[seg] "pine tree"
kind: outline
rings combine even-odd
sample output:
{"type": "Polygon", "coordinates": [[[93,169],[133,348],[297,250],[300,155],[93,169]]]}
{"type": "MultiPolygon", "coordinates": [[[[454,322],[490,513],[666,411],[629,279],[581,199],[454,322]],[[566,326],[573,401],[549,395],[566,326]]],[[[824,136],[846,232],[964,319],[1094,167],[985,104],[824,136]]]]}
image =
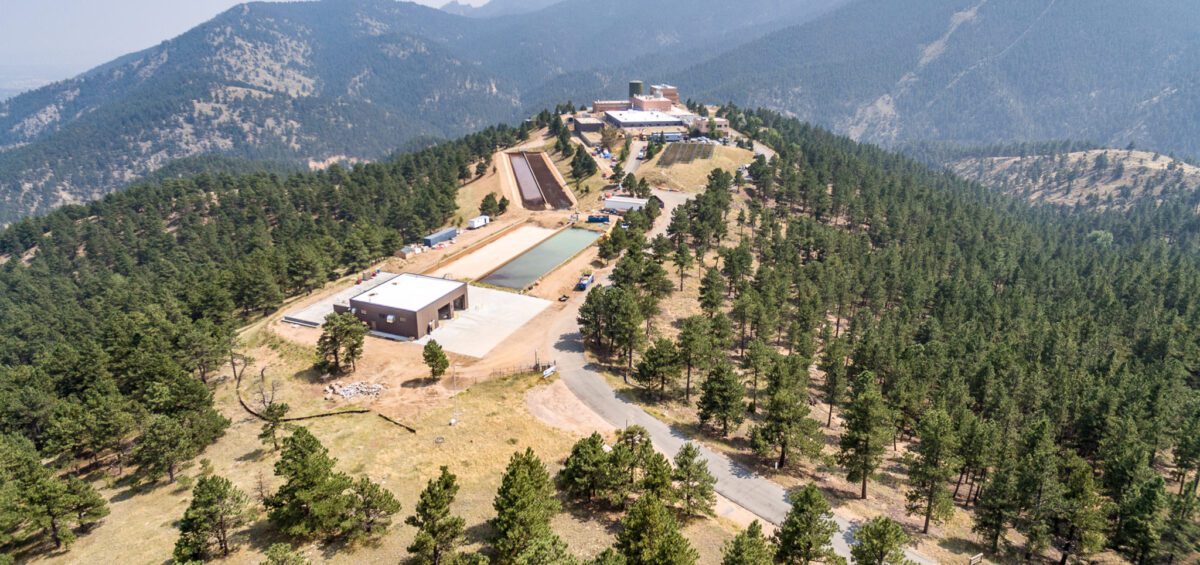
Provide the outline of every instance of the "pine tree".
{"type": "Polygon", "coordinates": [[[845,396],[847,385],[847,373],[845,361],[846,351],[846,342],[842,339],[828,339],[821,368],[825,376],[822,388],[824,399],[828,406],[828,411],[826,427],[832,427],[832,420],[834,409],[842,404],[845,396]]]}
{"type": "Polygon", "coordinates": [[[287,414],[290,408],[288,404],[280,402],[271,402],[262,413],[262,416],[265,421],[258,437],[265,444],[270,444],[273,450],[279,450],[279,440],[278,436],[280,431],[286,429],[287,424],[283,421],[287,414]]]}
{"type": "Polygon", "coordinates": [[[604,449],[604,442],[599,433],[593,432],[589,437],[579,440],[572,448],[571,452],[557,476],[557,480],[565,492],[570,496],[591,501],[599,494],[605,483],[605,477],[610,473],[609,469],[610,463],[608,455],[604,449]]]}
{"type": "Polygon", "coordinates": [[[1152,562],[1158,551],[1164,525],[1163,512],[1167,506],[1167,499],[1164,479],[1149,468],[1143,467],[1137,474],[1135,479],[1127,488],[1127,492],[1120,499],[1118,511],[1119,517],[1114,540],[1130,557],[1136,563],[1140,565],[1152,562]]]}
{"type": "Polygon", "coordinates": [[[1061,563],[1065,565],[1072,556],[1085,561],[1088,556],[1104,547],[1106,540],[1108,505],[1099,493],[1094,480],[1093,471],[1088,462],[1076,454],[1072,453],[1062,459],[1059,472],[1064,488],[1061,507],[1056,511],[1056,520],[1058,524],[1056,531],[1056,545],[1061,555],[1061,563]]]}
{"type": "Polygon", "coordinates": [[[673,479],[678,483],[677,490],[677,497],[683,504],[683,510],[684,516],[697,516],[702,515],[713,516],[716,501],[715,490],[716,479],[709,472],[707,462],[701,455],[699,448],[690,442],[685,442],[674,458],[674,468],[673,479]]]}
{"type": "Polygon", "coordinates": [[[449,360],[443,349],[437,341],[431,339],[425,345],[423,349],[423,359],[426,365],[430,370],[431,379],[437,379],[443,375],[449,367],[449,360]]]}
{"type": "Polygon", "coordinates": [[[560,509],[559,503],[554,496],[554,488],[545,466],[530,448],[522,453],[515,453],[510,460],[493,505],[497,515],[492,522],[495,531],[494,544],[497,554],[497,562],[501,564],[518,563],[518,556],[543,539],[554,535],[550,528],[550,522],[560,509]]]}
{"type": "Polygon", "coordinates": [[[881,395],[873,373],[863,372],[855,381],[850,402],[845,413],[845,428],[839,442],[838,463],[847,470],[847,480],[861,482],[861,498],[865,499],[867,495],[867,482],[880,464],[890,438],[891,415],[881,395]]]}
{"type": "Polygon", "coordinates": [[[656,497],[667,504],[671,504],[676,498],[673,481],[673,470],[670,462],[660,453],[654,452],[649,456],[644,464],[641,480],[639,482],[639,491],[644,495],[651,495],[656,497]]]}
{"type": "Polygon", "coordinates": [[[401,506],[392,493],[378,484],[373,482],[366,477],[361,477],[348,489],[347,513],[342,526],[343,531],[352,539],[369,538],[380,535],[390,527],[392,516],[401,510],[401,506]]]}
{"type": "Polygon", "coordinates": [[[714,366],[701,386],[701,397],[698,402],[700,424],[704,426],[711,422],[718,424],[724,437],[739,426],[745,418],[745,390],[740,380],[726,361],[720,361],[714,366]]]}
{"type": "Polygon", "coordinates": [[[628,565],[689,565],[698,561],[698,554],[688,541],[680,532],[678,523],[664,504],[654,496],[647,495],[639,498],[621,521],[621,530],[617,536],[616,549],[623,555],[628,565]]]}
{"type": "Polygon", "coordinates": [[[749,408],[751,415],[758,412],[759,378],[778,364],[776,352],[764,342],[759,336],[751,341],[743,358],[742,368],[751,372],[752,377],[750,386],[751,396],[751,402],[749,408]]]}
{"type": "Polygon", "coordinates": [[[1005,537],[1010,523],[1014,520],[1018,512],[1018,496],[1015,465],[1011,457],[1002,457],[1000,466],[994,470],[986,483],[981,488],[975,514],[974,532],[980,534],[987,543],[992,553],[999,551],[999,541],[1005,537]]]}
{"type": "Polygon", "coordinates": [[[298,427],[283,443],[280,459],[275,464],[275,474],[286,481],[276,493],[266,500],[269,520],[285,534],[298,537],[306,537],[318,535],[333,536],[340,532],[352,500],[344,494],[351,486],[351,480],[345,475],[333,471],[337,460],[328,455],[328,451],[305,427],[298,427]]]}
{"type": "Polygon", "coordinates": [[[904,551],[910,540],[900,524],[884,516],[880,516],[866,522],[855,531],[855,539],[857,543],[851,547],[851,554],[853,561],[856,565],[907,565],[911,562],[905,558],[904,551]]]}
{"type": "Polygon", "coordinates": [[[634,375],[635,380],[644,386],[658,388],[658,396],[660,401],[665,400],[668,388],[678,377],[681,371],[679,358],[680,354],[674,342],[665,338],[659,338],[646,351],[637,365],[634,375]]]}
{"type": "Polygon", "coordinates": [[[65,482],[47,472],[35,474],[34,478],[22,481],[21,505],[18,510],[21,518],[30,522],[31,529],[39,529],[48,534],[56,548],[69,547],[77,538],[71,526],[71,507],[72,495],[65,482]]]}
{"type": "Polygon", "coordinates": [[[289,545],[285,543],[275,543],[270,546],[265,553],[266,559],[262,565],[309,565],[310,561],[289,545]]]}
{"type": "Polygon", "coordinates": [[[610,306],[608,313],[608,333],[610,341],[621,353],[627,363],[626,382],[633,368],[634,354],[641,346],[645,338],[645,334],[642,329],[644,318],[635,293],[621,287],[614,286],[609,292],[610,306]]]}
{"type": "Polygon", "coordinates": [[[695,261],[689,247],[685,244],[681,243],[674,246],[673,262],[676,266],[679,278],[679,289],[682,293],[684,289],[685,279],[686,272],[694,265],[695,261]]]}
{"type": "Polygon", "coordinates": [[[132,461],[138,466],[141,473],[151,480],[156,480],[165,474],[169,477],[169,482],[174,482],[178,465],[193,456],[196,449],[190,433],[175,418],[159,415],[152,417],[145,431],[136,444],[132,456],[132,461]]]}
{"type": "Polygon", "coordinates": [[[722,565],[770,565],[774,564],[775,548],[764,536],[761,524],[756,519],[744,530],[740,532],[731,540],[724,545],[723,552],[722,565]]]}
{"type": "Polygon", "coordinates": [[[627,559],[613,548],[607,548],[599,554],[591,561],[589,565],[627,565],[627,559]]]}
{"type": "MultiPolygon", "coordinates": [[[[720,308],[723,304],[725,299],[724,292],[725,283],[719,271],[715,268],[709,268],[705,273],[701,281],[700,288],[699,302],[702,310],[710,319],[720,308]]],[[[704,261],[701,257],[701,265],[704,261]]]]}
{"type": "Polygon", "coordinates": [[[179,563],[210,559],[213,555],[213,545],[220,556],[228,556],[231,548],[231,534],[249,520],[248,504],[250,500],[245,493],[236,487],[227,478],[211,475],[201,476],[193,490],[193,498],[178,526],[181,535],[175,546],[174,557],[179,563]]]}
{"type": "Polygon", "coordinates": [[[775,469],[783,469],[791,457],[798,454],[810,457],[819,456],[823,443],[818,423],[808,417],[809,406],[805,399],[805,385],[807,379],[799,376],[805,364],[786,360],[778,363],[772,368],[768,383],[765,413],[762,423],[751,430],[750,443],[755,452],[762,457],[775,456],[775,469]]]}
{"type": "Polygon", "coordinates": [[[343,372],[348,366],[353,372],[357,360],[362,354],[367,327],[354,314],[346,312],[341,314],[335,313],[331,314],[326,317],[317,346],[318,357],[323,365],[327,366],[330,371],[336,373],[343,372]]]}
{"type": "Polygon", "coordinates": [[[833,551],[832,540],[839,528],[833,517],[829,503],[816,486],[811,483],[789,494],[790,509],[775,535],[776,555],[777,562],[789,564],[806,564],[816,561],[831,563],[841,562],[841,558],[833,551]]]}
{"type": "Polygon", "coordinates": [[[75,527],[89,528],[109,513],[106,502],[91,485],[73,477],[61,479],[44,466],[33,444],[24,438],[0,434],[0,543],[10,543],[16,535],[38,533],[48,536],[57,548],[68,546],[76,539],[75,527]]]}
{"type": "Polygon", "coordinates": [[[914,449],[915,457],[909,458],[909,480],[911,487],[907,494],[907,510],[910,515],[923,514],[923,533],[928,533],[931,521],[943,522],[953,516],[954,499],[946,487],[961,463],[956,457],[959,445],[955,430],[948,414],[938,408],[926,413],[920,423],[918,434],[918,442],[914,449]]]}
{"type": "Polygon", "coordinates": [[[1031,559],[1034,555],[1039,554],[1050,544],[1056,509],[1061,505],[1061,486],[1058,475],[1058,455],[1049,421],[1043,418],[1028,426],[1022,445],[1017,476],[1017,488],[1020,511],[1015,526],[1026,538],[1026,559],[1031,559]]]}
{"type": "Polygon", "coordinates": [[[68,477],[64,479],[68,496],[67,506],[78,527],[89,529],[110,513],[105,498],[89,483],[74,477],[68,477]]]}
{"type": "Polygon", "coordinates": [[[678,345],[680,360],[686,369],[685,402],[690,403],[690,395],[692,388],[692,372],[696,366],[704,363],[713,356],[714,343],[711,325],[707,319],[699,316],[693,316],[685,319],[681,322],[681,329],[678,339],[678,345]]]}
{"type": "Polygon", "coordinates": [[[455,475],[451,474],[446,466],[442,466],[438,477],[429,481],[421,494],[414,513],[405,520],[406,524],[418,528],[414,542],[407,549],[417,564],[442,565],[454,563],[457,550],[462,545],[465,532],[465,522],[462,518],[452,515],[450,509],[459,489],[455,475]]]}

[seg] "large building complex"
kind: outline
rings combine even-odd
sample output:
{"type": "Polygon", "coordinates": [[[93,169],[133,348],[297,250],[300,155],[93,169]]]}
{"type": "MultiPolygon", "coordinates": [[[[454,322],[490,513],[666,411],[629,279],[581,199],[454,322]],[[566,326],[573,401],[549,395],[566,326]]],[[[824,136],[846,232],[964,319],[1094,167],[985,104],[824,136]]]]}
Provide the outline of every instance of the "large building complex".
{"type": "Polygon", "coordinates": [[[414,339],[420,339],[438,327],[441,321],[453,319],[456,311],[468,309],[468,284],[457,281],[405,273],[352,298],[348,302],[334,305],[334,310],[339,313],[351,312],[374,331],[414,339]]]}
{"type": "Polygon", "coordinates": [[[597,100],[592,103],[591,116],[586,114],[576,118],[576,131],[582,134],[598,132],[597,118],[603,118],[603,123],[622,130],[638,130],[636,134],[651,134],[684,133],[688,130],[696,130],[702,134],[725,133],[729,127],[728,121],[722,118],[703,118],[681,104],[678,88],[672,85],[660,84],[652,85],[648,94],[644,94],[644,82],[632,80],[629,85],[629,98],[625,100],[597,100]]]}
{"type": "Polygon", "coordinates": [[[645,111],[631,110],[629,111],[611,111],[605,113],[605,120],[612,126],[623,129],[655,128],[664,127],[684,127],[684,121],[679,116],[658,111],[645,111]]]}
{"type": "Polygon", "coordinates": [[[677,87],[663,84],[664,85],[651,85],[651,96],[665,98],[677,105],[681,104],[677,87]]]}

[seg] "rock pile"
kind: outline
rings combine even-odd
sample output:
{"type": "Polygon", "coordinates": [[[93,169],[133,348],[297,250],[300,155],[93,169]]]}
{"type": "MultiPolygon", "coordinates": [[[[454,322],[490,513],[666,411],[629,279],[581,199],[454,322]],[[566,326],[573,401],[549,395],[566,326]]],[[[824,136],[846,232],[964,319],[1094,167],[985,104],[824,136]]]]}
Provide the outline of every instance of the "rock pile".
{"type": "Polygon", "coordinates": [[[333,395],[340,396],[345,399],[351,399],[362,396],[378,396],[384,389],[383,384],[378,384],[363,382],[356,382],[344,385],[336,382],[330,384],[325,387],[326,397],[329,398],[333,395]]]}

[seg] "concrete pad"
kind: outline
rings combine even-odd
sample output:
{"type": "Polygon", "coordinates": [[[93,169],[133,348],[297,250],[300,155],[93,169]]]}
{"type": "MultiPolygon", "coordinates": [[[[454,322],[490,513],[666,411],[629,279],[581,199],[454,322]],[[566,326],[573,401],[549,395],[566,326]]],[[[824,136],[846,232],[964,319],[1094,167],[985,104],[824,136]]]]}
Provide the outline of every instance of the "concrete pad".
{"type": "Polygon", "coordinates": [[[350,299],[386,283],[399,276],[398,274],[384,272],[379,274],[373,278],[326,297],[300,310],[292,312],[284,316],[282,321],[309,327],[320,327],[325,322],[325,317],[334,312],[333,305],[348,303],[350,299]]]}
{"type": "Polygon", "coordinates": [[[468,310],[457,312],[455,319],[441,322],[440,328],[415,343],[423,345],[434,339],[446,350],[457,354],[478,358],[484,357],[498,345],[511,337],[517,336],[518,330],[551,305],[549,301],[533,297],[502,291],[471,286],[468,292],[470,306],[468,310]]]}
{"type": "Polygon", "coordinates": [[[482,247],[452,262],[433,271],[428,275],[436,277],[446,277],[462,280],[479,280],[492,272],[555,234],[557,230],[531,225],[524,225],[511,231],[482,247]]]}

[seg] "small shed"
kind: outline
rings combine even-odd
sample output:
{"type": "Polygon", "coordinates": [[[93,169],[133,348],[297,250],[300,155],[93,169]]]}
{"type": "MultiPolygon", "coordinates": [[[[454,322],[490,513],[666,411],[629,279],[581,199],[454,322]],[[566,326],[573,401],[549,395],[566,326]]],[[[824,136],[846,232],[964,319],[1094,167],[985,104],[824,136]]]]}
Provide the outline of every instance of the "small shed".
{"type": "Polygon", "coordinates": [[[448,228],[423,237],[424,246],[431,247],[440,243],[446,242],[451,240],[458,236],[458,228],[448,228]]]}
{"type": "Polygon", "coordinates": [[[481,228],[487,225],[490,221],[490,217],[486,215],[482,215],[470,219],[467,223],[467,228],[473,230],[481,228]]]}

